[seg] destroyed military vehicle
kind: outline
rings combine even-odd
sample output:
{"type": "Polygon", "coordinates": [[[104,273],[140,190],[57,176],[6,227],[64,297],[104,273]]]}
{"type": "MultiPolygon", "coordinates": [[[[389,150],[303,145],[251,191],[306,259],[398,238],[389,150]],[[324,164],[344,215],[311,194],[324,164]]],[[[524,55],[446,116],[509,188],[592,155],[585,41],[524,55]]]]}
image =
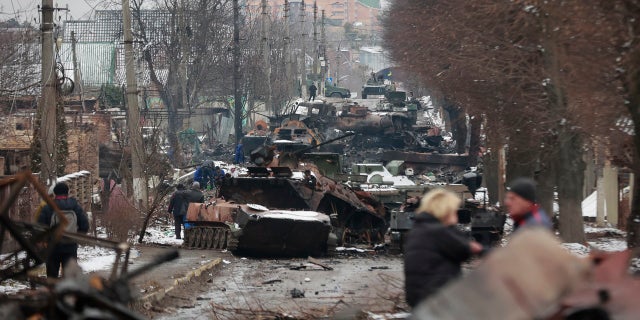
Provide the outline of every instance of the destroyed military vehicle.
{"type": "Polygon", "coordinates": [[[320,138],[315,131],[307,127],[307,126],[304,122],[297,120],[285,120],[280,127],[276,128],[273,132],[271,140],[272,140],[275,147],[282,152],[293,152],[313,146],[315,146],[321,143],[320,138]]]}
{"type": "Polygon", "coordinates": [[[317,167],[311,164],[306,164],[293,171],[288,167],[273,166],[267,167],[249,167],[249,177],[241,177],[224,181],[220,187],[220,196],[231,201],[242,204],[256,203],[269,208],[276,208],[280,210],[309,211],[321,212],[330,216],[333,229],[339,244],[352,243],[372,243],[376,241],[382,241],[386,227],[385,216],[386,212],[382,204],[366,192],[356,191],[321,174],[317,167]],[[311,177],[305,177],[303,170],[311,170],[311,177]]]}
{"type": "Polygon", "coordinates": [[[189,248],[214,249],[226,249],[236,253],[253,256],[316,256],[326,254],[330,246],[335,247],[335,235],[330,236],[331,228],[330,219],[327,215],[313,211],[293,210],[271,210],[261,205],[248,203],[242,204],[220,198],[208,203],[191,203],[187,212],[184,245],[189,248]]]}

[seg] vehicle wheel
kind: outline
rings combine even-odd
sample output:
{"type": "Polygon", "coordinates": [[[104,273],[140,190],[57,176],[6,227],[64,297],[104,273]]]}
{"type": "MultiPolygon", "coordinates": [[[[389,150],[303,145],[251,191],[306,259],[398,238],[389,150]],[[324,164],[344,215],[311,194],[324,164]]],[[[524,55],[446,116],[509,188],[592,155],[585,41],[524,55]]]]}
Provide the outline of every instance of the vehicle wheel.
{"type": "Polygon", "coordinates": [[[342,98],[342,96],[339,92],[335,92],[330,95],[332,97],[338,98],[342,98]]]}

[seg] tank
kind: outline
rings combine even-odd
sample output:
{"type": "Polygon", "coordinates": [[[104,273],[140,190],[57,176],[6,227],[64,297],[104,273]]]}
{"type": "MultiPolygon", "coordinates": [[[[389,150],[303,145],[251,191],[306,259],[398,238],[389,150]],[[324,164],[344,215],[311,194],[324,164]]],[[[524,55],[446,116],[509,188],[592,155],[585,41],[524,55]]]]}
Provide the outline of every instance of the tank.
{"type": "Polygon", "coordinates": [[[318,212],[301,210],[272,210],[261,205],[247,203],[243,204],[222,199],[218,199],[210,203],[203,204],[191,203],[187,211],[184,246],[189,248],[210,249],[226,249],[242,255],[276,257],[280,256],[297,257],[316,256],[325,255],[330,247],[335,246],[335,236],[330,237],[331,225],[329,216],[318,212]]]}

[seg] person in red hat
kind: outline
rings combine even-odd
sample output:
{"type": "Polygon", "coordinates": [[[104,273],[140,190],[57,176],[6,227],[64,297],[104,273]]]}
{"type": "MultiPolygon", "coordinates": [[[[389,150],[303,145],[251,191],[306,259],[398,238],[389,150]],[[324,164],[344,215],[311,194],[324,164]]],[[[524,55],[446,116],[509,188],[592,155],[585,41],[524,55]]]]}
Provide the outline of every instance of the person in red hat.
{"type": "Polygon", "coordinates": [[[527,178],[518,178],[511,182],[508,189],[505,200],[505,205],[511,218],[514,220],[514,231],[522,227],[529,227],[536,226],[551,229],[552,225],[548,215],[544,211],[537,203],[535,182],[531,179],[527,178]]]}

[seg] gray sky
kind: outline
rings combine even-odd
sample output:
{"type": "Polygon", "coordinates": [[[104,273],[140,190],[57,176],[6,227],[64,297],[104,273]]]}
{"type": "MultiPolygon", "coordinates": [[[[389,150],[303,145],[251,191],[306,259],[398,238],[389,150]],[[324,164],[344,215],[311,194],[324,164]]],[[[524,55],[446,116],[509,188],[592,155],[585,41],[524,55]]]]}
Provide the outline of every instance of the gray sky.
{"type": "MultiPolygon", "coordinates": [[[[20,22],[27,20],[33,23],[33,20],[38,14],[37,6],[41,4],[42,0],[0,0],[0,20],[7,20],[15,17],[20,22]]],[[[69,12],[59,11],[56,13],[56,17],[61,16],[63,20],[67,19],[88,19],[94,9],[104,9],[105,5],[109,5],[110,1],[94,0],[54,0],[54,4],[56,7],[69,8],[69,12]]]]}

